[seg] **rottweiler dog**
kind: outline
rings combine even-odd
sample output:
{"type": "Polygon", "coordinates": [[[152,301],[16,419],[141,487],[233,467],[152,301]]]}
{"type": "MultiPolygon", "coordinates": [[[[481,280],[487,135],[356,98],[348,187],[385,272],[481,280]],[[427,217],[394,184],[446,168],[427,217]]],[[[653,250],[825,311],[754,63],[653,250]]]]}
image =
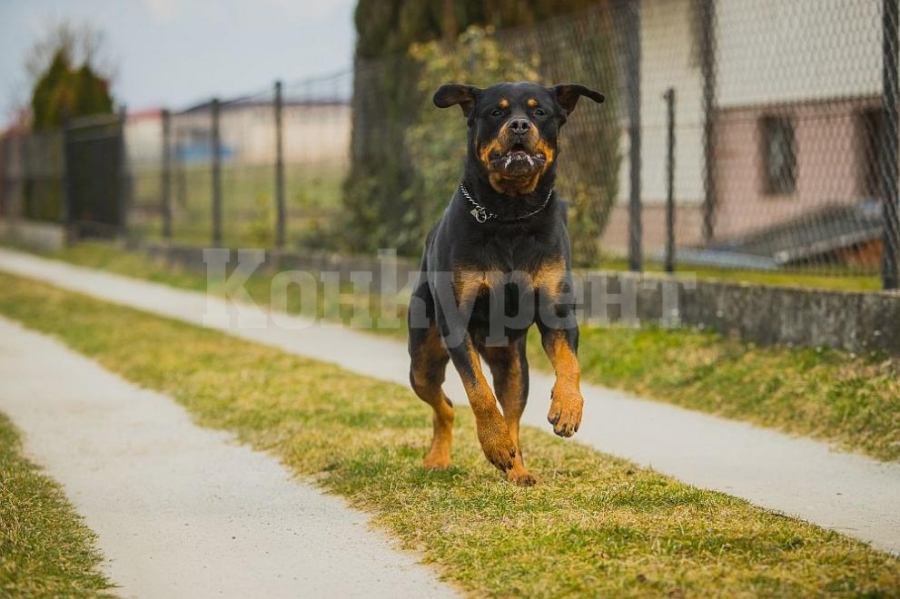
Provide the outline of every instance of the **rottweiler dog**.
{"type": "Polygon", "coordinates": [[[525,407],[528,391],[528,367],[525,350],[527,329],[537,323],[544,349],[556,371],[548,418],[558,436],[569,437],[579,429],[583,406],[577,357],[578,333],[570,267],[570,244],[567,231],[565,203],[554,193],[559,130],[582,96],[601,104],[604,95],[581,85],[569,84],[546,87],[530,82],[501,83],[482,89],[470,85],[448,84],[439,88],[432,99],[437,108],[460,106],[468,124],[468,153],[462,180],[439,222],[429,233],[409,312],[410,381],[415,393],[433,408],[433,440],[423,465],[431,470],[449,467],[454,415],[452,403],[441,390],[448,361],[452,361],[461,378],[476,420],[478,438],[486,458],[516,485],[535,485],[536,479],[525,467],[519,442],[519,421],[525,407]],[[481,357],[490,369],[496,397],[483,373],[481,357]]]}

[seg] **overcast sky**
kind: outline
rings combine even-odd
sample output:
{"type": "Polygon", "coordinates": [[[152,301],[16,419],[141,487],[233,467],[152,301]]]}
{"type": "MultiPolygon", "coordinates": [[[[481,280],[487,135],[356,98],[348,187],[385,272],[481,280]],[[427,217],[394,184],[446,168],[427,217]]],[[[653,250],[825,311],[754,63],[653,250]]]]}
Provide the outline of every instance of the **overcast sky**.
{"type": "Polygon", "coordinates": [[[105,33],[105,52],[117,69],[112,93],[119,104],[124,102],[130,111],[162,106],[177,109],[217,95],[225,97],[261,90],[280,78],[287,82],[351,68],[355,36],[352,18],[356,0],[0,0],[0,122],[5,122],[16,102],[27,101],[29,96],[24,65],[25,55],[53,20],[69,19],[77,23],[89,22],[105,33]]]}

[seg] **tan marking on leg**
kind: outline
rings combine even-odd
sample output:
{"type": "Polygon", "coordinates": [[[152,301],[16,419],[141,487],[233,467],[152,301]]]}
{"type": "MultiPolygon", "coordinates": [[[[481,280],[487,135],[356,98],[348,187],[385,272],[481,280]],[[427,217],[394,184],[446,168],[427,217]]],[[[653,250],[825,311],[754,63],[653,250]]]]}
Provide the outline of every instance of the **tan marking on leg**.
{"type": "Polygon", "coordinates": [[[555,302],[559,295],[561,286],[566,277],[567,269],[564,257],[560,256],[559,257],[543,264],[535,271],[531,274],[533,287],[544,292],[551,302],[555,302]]]}
{"type": "Polygon", "coordinates": [[[488,460],[502,472],[506,472],[513,468],[513,461],[516,455],[516,447],[511,440],[505,420],[497,408],[497,401],[482,371],[480,357],[469,340],[467,350],[473,371],[473,380],[466,376],[461,377],[476,421],[477,435],[483,451],[488,460]]]}
{"type": "Polygon", "coordinates": [[[440,340],[436,327],[432,326],[428,331],[424,343],[419,347],[412,364],[412,387],[420,398],[433,408],[433,437],[430,449],[424,461],[424,466],[429,469],[446,469],[451,463],[450,453],[452,442],[452,433],[455,416],[453,408],[441,388],[443,381],[448,355],[440,340]]]}
{"type": "Polygon", "coordinates": [[[496,270],[486,271],[473,268],[469,269],[464,267],[457,267],[454,273],[454,279],[453,283],[455,296],[459,307],[461,307],[475,300],[482,291],[486,291],[496,287],[503,282],[504,276],[502,272],[496,270]]]}
{"type": "Polygon", "coordinates": [[[516,455],[511,469],[506,472],[509,482],[522,486],[534,486],[538,480],[526,469],[519,440],[520,421],[525,405],[525,390],[523,386],[523,374],[517,347],[505,347],[503,348],[489,348],[485,356],[491,367],[494,380],[494,384],[511,440],[516,449],[516,455]]]}
{"type": "Polygon", "coordinates": [[[481,291],[486,285],[486,281],[485,272],[474,270],[455,269],[454,274],[453,287],[458,306],[462,307],[475,300],[481,291]]]}
{"type": "Polygon", "coordinates": [[[584,400],[580,392],[580,368],[576,355],[566,340],[562,331],[553,331],[553,338],[549,344],[545,344],[545,349],[556,373],[556,380],[551,393],[551,404],[547,419],[554,425],[554,431],[557,435],[567,437],[572,436],[577,431],[581,421],[584,400]]]}

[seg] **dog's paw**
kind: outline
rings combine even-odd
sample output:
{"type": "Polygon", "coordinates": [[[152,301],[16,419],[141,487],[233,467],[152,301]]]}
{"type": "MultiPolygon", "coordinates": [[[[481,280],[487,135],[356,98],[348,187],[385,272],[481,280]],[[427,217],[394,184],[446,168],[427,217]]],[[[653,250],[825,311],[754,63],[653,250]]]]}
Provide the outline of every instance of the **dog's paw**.
{"type": "Polygon", "coordinates": [[[423,466],[426,470],[439,471],[449,469],[451,462],[449,455],[443,454],[434,454],[434,452],[430,452],[423,461],[423,466]]]}
{"type": "Polygon", "coordinates": [[[538,484],[538,479],[524,468],[520,469],[514,468],[506,472],[507,478],[508,481],[518,486],[529,487],[534,486],[538,484]]]}
{"type": "Polygon", "coordinates": [[[510,439],[506,425],[498,414],[496,419],[478,423],[478,437],[483,451],[487,459],[496,467],[503,472],[509,472],[513,467],[517,449],[510,439]]]}
{"type": "Polygon", "coordinates": [[[551,397],[551,405],[548,414],[548,421],[553,425],[555,434],[562,437],[570,437],[578,431],[581,422],[584,402],[582,396],[578,391],[562,392],[554,388],[551,397]]]}

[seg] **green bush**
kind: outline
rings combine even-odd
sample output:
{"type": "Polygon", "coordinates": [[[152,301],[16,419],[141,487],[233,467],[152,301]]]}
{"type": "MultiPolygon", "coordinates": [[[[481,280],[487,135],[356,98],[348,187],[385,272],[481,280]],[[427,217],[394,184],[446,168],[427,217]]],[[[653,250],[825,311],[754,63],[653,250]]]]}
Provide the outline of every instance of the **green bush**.
{"type": "Polygon", "coordinates": [[[462,173],[465,145],[465,122],[433,107],[430,96],[443,83],[454,81],[486,86],[505,80],[530,80],[550,84],[572,82],[599,89],[607,95],[606,105],[581,107],[571,117],[561,138],[566,157],[560,164],[557,190],[570,203],[569,223],[575,261],[580,265],[597,264],[599,237],[605,227],[618,191],[620,127],[617,118],[618,72],[613,49],[615,34],[612,12],[606,2],[578,0],[496,3],[467,2],[425,3],[402,0],[361,0],[355,13],[359,35],[355,71],[350,173],[344,187],[344,216],[337,239],[345,239],[343,250],[370,252],[382,247],[396,248],[403,255],[419,255],[426,233],[439,217],[462,173]],[[521,27],[495,31],[494,26],[521,27]]]}
{"type": "Polygon", "coordinates": [[[33,91],[31,103],[32,113],[32,130],[39,131],[61,128],[66,119],[99,114],[111,114],[113,110],[113,102],[108,89],[109,85],[107,81],[96,74],[87,62],[76,69],[72,66],[67,49],[61,48],[55,54],[48,68],[39,78],[33,91]]]}

